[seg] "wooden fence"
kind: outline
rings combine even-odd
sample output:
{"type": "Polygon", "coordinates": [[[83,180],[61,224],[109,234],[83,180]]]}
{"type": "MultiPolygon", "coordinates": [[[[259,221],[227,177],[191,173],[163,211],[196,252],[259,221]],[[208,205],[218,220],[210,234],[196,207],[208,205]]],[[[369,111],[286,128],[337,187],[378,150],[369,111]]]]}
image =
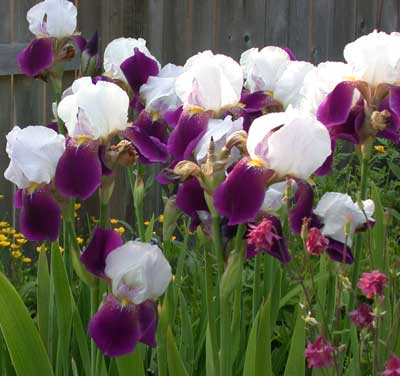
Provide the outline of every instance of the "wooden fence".
{"type": "MultiPolygon", "coordinates": [[[[201,50],[210,49],[238,58],[243,50],[254,46],[277,45],[290,47],[298,57],[316,63],[326,60],[342,60],[342,51],[345,44],[357,37],[373,30],[377,25],[387,32],[399,30],[400,22],[400,0],[169,0],[75,0],[79,15],[79,29],[86,38],[99,30],[102,48],[113,38],[121,36],[144,37],[154,55],[163,63],[171,62],[183,64],[188,57],[201,50]]],[[[5,151],[5,135],[14,125],[45,124],[51,120],[52,93],[42,82],[21,76],[15,57],[31,38],[26,20],[26,12],[37,0],[0,0],[0,175],[9,163],[5,151]]],[[[7,197],[0,201],[0,219],[6,216],[14,218],[11,201],[13,187],[0,176],[0,193],[7,197]]],[[[126,189],[113,196],[112,214],[121,218],[127,215],[129,196],[126,189]]],[[[75,74],[73,70],[66,74],[65,85],[74,79],[75,74]]],[[[152,207],[154,200],[149,200],[148,209],[152,207]]],[[[159,191],[154,188],[153,196],[159,195],[159,191]]],[[[122,187],[125,180],[121,177],[122,187]]]]}

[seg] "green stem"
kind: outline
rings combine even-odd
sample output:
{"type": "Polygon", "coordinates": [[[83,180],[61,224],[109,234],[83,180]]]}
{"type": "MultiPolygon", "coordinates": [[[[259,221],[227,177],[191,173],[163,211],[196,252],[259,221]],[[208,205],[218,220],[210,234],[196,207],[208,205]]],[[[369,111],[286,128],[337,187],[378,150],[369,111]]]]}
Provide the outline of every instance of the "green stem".
{"type": "MultiPolygon", "coordinates": [[[[55,100],[57,107],[62,97],[62,85],[63,71],[62,71],[50,76],[50,79],[55,96],[55,100]]],[[[66,134],[66,130],[64,126],[63,122],[59,116],[57,114],[56,118],[58,127],[59,134],[66,134]]]]}
{"type": "Polygon", "coordinates": [[[107,223],[108,203],[106,203],[102,201],[100,201],[100,208],[99,223],[99,227],[105,228],[107,224],[107,223]]]}
{"type": "Polygon", "coordinates": [[[127,171],[128,175],[128,178],[129,182],[135,209],[135,213],[137,229],[139,236],[142,241],[145,241],[145,234],[146,232],[144,224],[143,207],[143,200],[141,199],[141,195],[135,194],[136,184],[135,179],[134,172],[133,168],[129,168],[127,171]]]}
{"type": "Polygon", "coordinates": [[[261,263],[261,259],[260,255],[256,255],[255,257],[254,268],[253,288],[252,301],[252,316],[253,322],[255,318],[260,304],[260,283],[261,263]]]}
{"type": "Polygon", "coordinates": [[[212,233],[214,245],[214,249],[216,254],[217,263],[217,267],[219,276],[219,280],[220,279],[224,271],[224,252],[222,238],[221,234],[220,217],[218,216],[213,216],[212,219],[212,233]]]}
{"type": "Polygon", "coordinates": [[[212,349],[213,358],[214,366],[214,370],[218,370],[219,366],[217,336],[217,319],[215,309],[215,304],[213,300],[215,295],[215,292],[212,280],[212,261],[209,253],[206,246],[205,248],[205,266],[206,288],[207,314],[208,324],[212,349]]]}

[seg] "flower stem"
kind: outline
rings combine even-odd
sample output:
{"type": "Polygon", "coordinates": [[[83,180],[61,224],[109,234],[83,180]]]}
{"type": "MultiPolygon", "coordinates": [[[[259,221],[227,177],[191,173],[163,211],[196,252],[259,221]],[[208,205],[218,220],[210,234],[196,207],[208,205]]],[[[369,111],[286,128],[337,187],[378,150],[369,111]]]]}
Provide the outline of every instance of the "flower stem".
{"type": "Polygon", "coordinates": [[[255,257],[254,268],[253,286],[252,299],[252,316],[253,322],[255,318],[260,304],[260,283],[261,263],[261,259],[260,255],[256,255],[255,257]]]}
{"type": "Polygon", "coordinates": [[[218,272],[220,279],[224,271],[224,252],[222,240],[221,231],[220,217],[218,216],[213,216],[212,219],[212,233],[215,253],[216,255],[218,272]]]}

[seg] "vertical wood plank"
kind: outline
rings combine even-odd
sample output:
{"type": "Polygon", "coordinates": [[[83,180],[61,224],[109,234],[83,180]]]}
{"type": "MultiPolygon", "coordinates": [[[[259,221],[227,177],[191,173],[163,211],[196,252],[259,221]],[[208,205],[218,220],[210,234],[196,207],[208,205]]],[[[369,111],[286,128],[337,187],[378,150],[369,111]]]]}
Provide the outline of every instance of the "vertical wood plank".
{"type": "Polygon", "coordinates": [[[309,40],[310,34],[310,26],[309,22],[310,20],[309,16],[310,8],[310,0],[299,0],[297,1],[291,1],[289,11],[289,21],[288,25],[289,29],[288,47],[291,48],[299,60],[309,60],[310,48],[309,40]]]}
{"type": "MultiPolygon", "coordinates": [[[[164,0],[148,0],[147,3],[146,16],[147,26],[144,32],[144,37],[147,41],[153,55],[163,64],[166,63],[161,59],[163,58],[164,24],[164,9],[165,4],[164,0]]],[[[166,20],[167,22],[170,20],[166,20]]]]}
{"type": "Polygon", "coordinates": [[[376,25],[377,0],[356,0],[356,28],[355,32],[357,37],[367,34],[371,32],[375,29],[376,25]]]}
{"type": "Polygon", "coordinates": [[[289,23],[289,16],[290,0],[282,0],[278,2],[274,0],[267,0],[266,3],[265,21],[264,34],[264,43],[266,46],[270,45],[274,45],[284,47],[288,46],[289,36],[289,31],[288,27],[289,23]]]}
{"type": "Polygon", "coordinates": [[[389,33],[395,31],[400,31],[400,2],[397,0],[384,0],[383,3],[382,16],[381,29],[389,33]]]}

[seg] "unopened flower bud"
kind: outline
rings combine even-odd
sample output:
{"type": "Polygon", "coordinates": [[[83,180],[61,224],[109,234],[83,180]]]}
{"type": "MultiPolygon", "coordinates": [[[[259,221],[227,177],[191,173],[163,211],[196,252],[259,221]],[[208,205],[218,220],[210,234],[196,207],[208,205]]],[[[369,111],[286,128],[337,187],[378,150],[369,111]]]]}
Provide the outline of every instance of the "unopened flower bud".
{"type": "Polygon", "coordinates": [[[135,149],[131,142],[127,140],[122,140],[116,145],[112,145],[108,152],[108,157],[111,161],[112,165],[118,164],[124,167],[132,166],[136,163],[137,159],[137,154],[135,149]]]}
{"type": "Polygon", "coordinates": [[[176,195],[172,195],[174,196],[169,197],[165,205],[163,217],[162,227],[163,239],[170,239],[173,234],[175,229],[177,225],[177,220],[181,212],[177,209],[176,202],[176,195]]]}
{"type": "Polygon", "coordinates": [[[96,32],[92,37],[87,43],[82,53],[81,58],[81,72],[83,76],[92,76],[95,72],[99,62],[98,47],[98,33],[96,32]]]}
{"type": "Polygon", "coordinates": [[[379,132],[385,130],[387,126],[388,126],[390,121],[391,115],[390,111],[386,110],[382,110],[384,111],[374,111],[371,115],[371,124],[373,129],[379,132]]]}
{"type": "Polygon", "coordinates": [[[316,255],[321,255],[327,248],[329,243],[328,239],[324,236],[323,236],[321,232],[318,228],[314,227],[312,227],[309,232],[308,235],[306,242],[306,249],[309,254],[316,255]]]}

